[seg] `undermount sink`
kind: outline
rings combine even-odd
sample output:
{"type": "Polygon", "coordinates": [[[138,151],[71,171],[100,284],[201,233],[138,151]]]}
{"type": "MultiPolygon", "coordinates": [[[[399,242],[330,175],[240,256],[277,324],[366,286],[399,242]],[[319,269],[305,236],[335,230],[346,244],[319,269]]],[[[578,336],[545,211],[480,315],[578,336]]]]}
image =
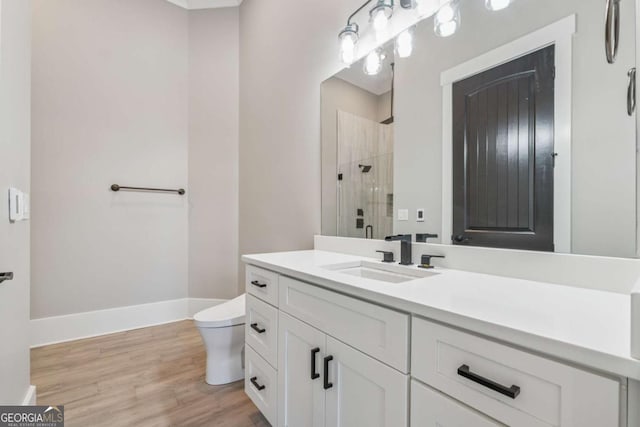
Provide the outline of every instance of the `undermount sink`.
{"type": "Polygon", "coordinates": [[[344,274],[389,283],[402,283],[433,276],[439,274],[434,272],[395,264],[384,264],[365,261],[330,265],[322,267],[325,269],[338,272],[344,274]]]}

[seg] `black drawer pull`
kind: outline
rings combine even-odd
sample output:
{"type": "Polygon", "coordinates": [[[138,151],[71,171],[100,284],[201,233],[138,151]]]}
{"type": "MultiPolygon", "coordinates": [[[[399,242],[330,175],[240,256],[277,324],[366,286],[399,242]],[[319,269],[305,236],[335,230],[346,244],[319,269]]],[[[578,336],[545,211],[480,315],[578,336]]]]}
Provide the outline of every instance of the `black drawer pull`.
{"type": "Polygon", "coordinates": [[[316,362],[316,354],[320,352],[320,348],[315,348],[311,349],[311,380],[314,380],[320,377],[320,373],[317,373],[316,362]]]}
{"type": "Polygon", "coordinates": [[[4,272],[0,273],[0,283],[7,281],[13,280],[14,276],[14,273],[12,272],[4,272]]]}
{"type": "Polygon", "coordinates": [[[266,329],[258,327],[258,323],[253,323],[249,326],[254,330],[260,334],[266,332],[266,329]]]}
{"type": "Polygon", "coordinates": [[[493,381],[471,372],[468,365],[463,365],[458,368],[457,374],[490,389],[508,397],[514,400],[520,393],[520,387],[513,385],[510,387],[506,387],[493,381]]]}
{"type": "Polygon", "coordinates": [[[263,283],[258,282],[260,281],[255,280],[251,282],[251,284],[259,288],[263,288],[267,287],[267,284],[263,283]]]}
{"type": "Polygon", "coordinates": [[[260,391],[266,388],[266,387],[267,386],[258,384],[257,379],[257,377],[252,377],[250,380],[250,381],[257,390],[260,391]]]}
{"type": "Polygon", "coordinates": [[[329,362],[333,360],[333,356],[328,356],[323,359],[324,361],[324,373],[323,382],[324,382],[323,386],[325,390],[329,389],[333,387],[333,383],[332,383],[328,381],[329,377],[329,362]]]}

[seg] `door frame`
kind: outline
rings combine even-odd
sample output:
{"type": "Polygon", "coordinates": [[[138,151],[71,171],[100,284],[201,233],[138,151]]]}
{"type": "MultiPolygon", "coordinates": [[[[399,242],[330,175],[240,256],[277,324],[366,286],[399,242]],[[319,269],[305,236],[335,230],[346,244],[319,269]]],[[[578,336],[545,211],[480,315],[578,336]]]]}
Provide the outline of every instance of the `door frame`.
{"type": "Polygon", "coordinates": [[[453,102],[452,92],[454,83],[536,51],[547,46],[555,45],[555,67],[556,71],[554,101],[554,150],[557,154],[554,172],[554,240],[555,252],[571,253],[571,197],[562,196],[571,193],[571,149],[572,127],[572,39],[576,29],[576,15],[572,14],[558,21],[447,70],[441,73],[441,84],[443,92],[443,121],[442,182],[443,186],[442,201],[442,244],[451,244],[450,238],[453,227],[453,134],[452,130],[453,122],[452,114],[453,102]]]}

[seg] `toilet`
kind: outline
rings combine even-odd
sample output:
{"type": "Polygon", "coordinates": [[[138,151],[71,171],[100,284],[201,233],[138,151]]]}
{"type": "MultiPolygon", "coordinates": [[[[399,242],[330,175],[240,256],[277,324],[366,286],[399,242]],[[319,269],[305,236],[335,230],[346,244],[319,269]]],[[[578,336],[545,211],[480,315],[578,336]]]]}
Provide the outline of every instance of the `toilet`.
{"type": "Polygon", "coordinates": [[[206,382],[211,385],[219,385],[226,384],[240,380],[244,378],[243,350],[245,335],[245,296],[244,294],[229,301],[201,311],[192,316],[199,331],[205,346],[207,355],[206,372],[206,382]]]}

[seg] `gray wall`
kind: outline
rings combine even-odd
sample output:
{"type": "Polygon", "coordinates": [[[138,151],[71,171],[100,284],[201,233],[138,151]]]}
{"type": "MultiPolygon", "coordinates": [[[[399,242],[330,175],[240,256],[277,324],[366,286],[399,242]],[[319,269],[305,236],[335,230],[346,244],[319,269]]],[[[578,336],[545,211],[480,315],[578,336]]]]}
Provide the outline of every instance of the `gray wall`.
{"type": "Polygon", "coordinates": [[[239,94],[239,12],[238,8],[189,11],[189,194],[189,296],[205,298],[231,298],[237,296],[238,250],[238,162],[239,94]]]}
{"type": "Polygon", "coordinates": [[[33,277],[32,318],[37,318],[187,297],[188,252],[187,197],[165,194],[109,192],[110,184],[187,188],[188,108],[188,12],[166,1],[150,0],[69,0],[63,1],[35,0],[33,11],[33,74],[32,273],[33,277]]]}
{"type": "Polygon", "coordinates": [[[30,191],[30,40],[30,0],[0,0],[0,158],[4,160],[0,170],[0,245],[0,272],[13,271],[16,279],[0,284],[0,404],[21,404],[29,387],[30,379],[29,332],[29,307],[30,287],[29,242],[30,222],[9,223],[6,192],[9,186],[14,186],[26,192],[30,191]]]}
{"type": "MultiPolygon", "coordinates": [[[[337,36],[347,16],[361,4],[359,0],[303,0],[296,2],[294,8],[289,0],[246,0],[241,4],[240,17],[241,24],[240,61],[240,254],[285,250],[308,249],[313,247],[313,235],[320,232],[321,203],[320,144],[320,83],[339,70],[337,36]],[[295,30],[303,22],[303,29],[295,30]]],[[[241,265],[241,281],[244,273],[241,265]]]]}
{"type": "Polygon", "coordinates": [[[440,85],[441,72],[571,14],[577,13],[577,33],[574,37],[573,90],[572,194],[573,222],[572,253],[626,256],[635,256],[635,121],[626,114],[627,70],[635,63],[634,2],[622,2],[622,32],[619,59],[614,66],[606,64],[603,41],[603,3],[594,1],[574,0],[515,1],[508,9],[495,13],[487,11],[481,1],[462,1],[462,24],[459,32],[451,38],[439,39],[433,33],[431,20],[424,21],[417,28],[414,54],[409,59],[396,61],[396,82],[395,209],[408,208],[412,222],[395,222],[396,233],[423,231],[441,233],[442,123],[442,89],[440,85]],[[426,208],[426,222],[415,223],[416,208],[426,208]]]}

